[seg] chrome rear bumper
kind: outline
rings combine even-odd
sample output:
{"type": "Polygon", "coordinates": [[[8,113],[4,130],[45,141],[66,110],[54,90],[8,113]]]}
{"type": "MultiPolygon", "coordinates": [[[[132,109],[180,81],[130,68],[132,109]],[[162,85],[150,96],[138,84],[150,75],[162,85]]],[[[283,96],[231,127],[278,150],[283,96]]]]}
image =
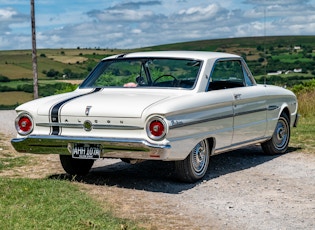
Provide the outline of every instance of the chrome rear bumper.
{"type": "Polygon", "coordinates": [[[15,149],[19,152],[31,153],[40,154],[48,154],[71,155],[71,153],[69,149],[69,145],[77,143],[100,144],[102,149],[101,153],[101,157],[108,158],[119,158],[142,159],[149,159],[164,160],[168,159],[168,155],[167,150],[172,147],[169,145],[160,145],[149,143],[148,141],[140,139],[127,139],[111,138],[89,137],[52,136],[50,135],[31,135],[24,138],[15,138],[11,140],[11,143],[15,149]]]}

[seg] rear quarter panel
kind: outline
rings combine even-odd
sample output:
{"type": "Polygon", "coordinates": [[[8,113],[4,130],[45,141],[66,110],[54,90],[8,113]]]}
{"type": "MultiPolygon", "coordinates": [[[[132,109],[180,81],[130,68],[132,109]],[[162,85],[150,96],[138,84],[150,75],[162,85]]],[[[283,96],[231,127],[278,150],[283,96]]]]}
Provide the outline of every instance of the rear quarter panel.
{"type": "Polygon", "coordinates": [[[281,114],[286,107],[289,111],[290,124],[291,128],[293,126],[298,109],[298,104],[297,99],[293,92],[289,90],[280,87],[267,85],[266,87],[267,103],[268,108],[267,113],[267,119],[268,123],[267,127],[266,136],[271,136],[273,133],[275,129],[276,124],[281,114]]]}
{"type": "Polygon", "coordinates": [[[233,130],[233,112],[232,108],[233,98],[232,94],[226,91],[212,91],[214,92],[193,93],[189,95],[185,95],[158,103],[146,109],[143,115],[144,118],[153,114],[165,116],[169,126],[169,131],[166,137],[172,147],[171,154],[172,159],[185,159],[186,157],[198,142],[209,137],[213,137],[216,142],[216,148],[219,148],[231,145],[233,130]]]}

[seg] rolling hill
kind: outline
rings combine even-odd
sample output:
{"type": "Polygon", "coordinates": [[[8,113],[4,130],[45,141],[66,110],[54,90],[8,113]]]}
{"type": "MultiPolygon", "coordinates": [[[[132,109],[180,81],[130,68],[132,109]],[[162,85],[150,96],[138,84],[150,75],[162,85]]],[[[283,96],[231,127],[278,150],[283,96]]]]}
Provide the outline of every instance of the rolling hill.
{"type": "MultiPolygon", "coordinates": [[[[190,50],[213,51],[226,52],[241,55],[247,62],[257,81],[261,82],[264,75],[268,73],[278,73],[267,77],[268,83],[275,84],[284,84],[290,86],[315,78],[315,36],[278,36],[276,37],[262,37],[234,38],[210,40],[195,41],[140,48],[131,50],[107,49],[86,49],[78,47],[75,49],[41,49],[37,50],[38,60],[38,71],[40,88],[39,90],[40,96],[45,96],[56,93],[66,87],[71,88],[70,83],[79,83],[92,69],[99,60],[107,56],[119,53],[138,51],[171,50],[190,50]],[[278,74],[280,70],[282,74],[278,74]]],[[[31,50],[13,50],[11,51],[0,51],[0,109],[12,108],[28,100],[32,97],[32,77],[33,79],[31,50]]]]}

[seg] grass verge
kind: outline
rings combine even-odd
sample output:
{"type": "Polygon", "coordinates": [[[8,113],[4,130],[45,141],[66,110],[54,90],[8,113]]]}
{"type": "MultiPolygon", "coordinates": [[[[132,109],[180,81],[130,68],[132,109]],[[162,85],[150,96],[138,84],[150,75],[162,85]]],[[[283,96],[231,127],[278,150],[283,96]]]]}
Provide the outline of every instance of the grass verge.
{"type": "Polygon", "coordinates": [[[0,160],[0,171],[12,168],[21,166],[26,165],[29,163],[29,157],[25,156],[20,156],[22,157],[1,157],[0,160]]]}
{"type": "Polygon", "coordinates": [[[103,210],[94,200],[84,193],[80,191],[78,187],[66,181],[47,179],[23,179],[19,178],[15,179],[0,178],[0,186],[2,191],[0,197],[0,216],[0,229],[139,229],[136,225],[126,220],[113,217],[109,210],[103,210]]]}
{"type": "MultiPolygon", "coordinates": [[[[80,190],[79,186],[68,181],[53,179],[8,178],[0,177],[0,186],[1,190],[0,197],[0,229],[68,229],[140,229],[133,222],[115,217],[111,212],[110,207],[105,204],[99,205],[96,200],[80,190]]],[[[3,171],[31,164],[32,160],[32,156],[19,156],[13,153],[5,138],[0,133],[0,172],[3,171]]]]}
{"type": "Polygon", "coordinates": [[[290,145],[301,149],[302,152],[309,153],[315,153],[315,144],[314,140],[315,134],[315,99],[314,101],[315,93],[315,81],[314,79],[299,85],[294,86],[292,90],[297,95],[298,101],[298,107],[299,105],[298,111],[301,115],[297,128],[293,128],[291,134],[291,143],[290,145]]]}
{"type": "Polygon", "coordinates": [[[291,130],[291,141],[290,145],[295,147],[301,149],[302,152],[309,153],[315,153],[315,144],[314,140],[315,134],[315,116],[308,116],[304,117],[302,116],[299,120],[298,127],[291,130]]]}
{"type": "Polygon", "coordinates": [[[0,135],[0,172],[4,170],[11,169],[11,168],[23,166],[29,164],[30,160],[30,158],[31,157],[22,155],[23,156],[18,156],[14,154],[12,154],[10,148],[9,143],[5,137],[1,134],[0,135]]]}

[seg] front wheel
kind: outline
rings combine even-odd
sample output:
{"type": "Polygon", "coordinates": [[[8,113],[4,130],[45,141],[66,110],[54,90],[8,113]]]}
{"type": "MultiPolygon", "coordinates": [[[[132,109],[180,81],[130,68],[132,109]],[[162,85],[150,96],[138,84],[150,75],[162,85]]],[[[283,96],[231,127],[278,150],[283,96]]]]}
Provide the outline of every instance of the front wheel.
{"type": "Polygon", "coordinates": [[[63,168],[68,174],[73,175],[78,175],[82,176],[88,174],[88,173],[92,167],[94,162],[94,160],[90,159],[80,159],[72,158],[72,156],[68,155],[60,155],[60,161],[63,168]]]}
{"type": "Polygon", "coordinates": [[[271,155],[282,154],[286,152],[288,148],[290,137],[290,127],[289,120],[288,116],[284,113],[283,112],[280,116],[276,126],[276,128],[271,139],[261,144],[263,151],[267,154],[271,155]]]}
{"type": "Polygon", "coordinates": [[[181,181],[188,182],[194,182],[200,179],[205,175],[208,168],[210,155],[209,152],[208,141],[204,140],[200,142],[195,146],[187,157],[187,158],[181,161],[176,161],[175,164],[176,171],[178,176],[181,181]]]}

